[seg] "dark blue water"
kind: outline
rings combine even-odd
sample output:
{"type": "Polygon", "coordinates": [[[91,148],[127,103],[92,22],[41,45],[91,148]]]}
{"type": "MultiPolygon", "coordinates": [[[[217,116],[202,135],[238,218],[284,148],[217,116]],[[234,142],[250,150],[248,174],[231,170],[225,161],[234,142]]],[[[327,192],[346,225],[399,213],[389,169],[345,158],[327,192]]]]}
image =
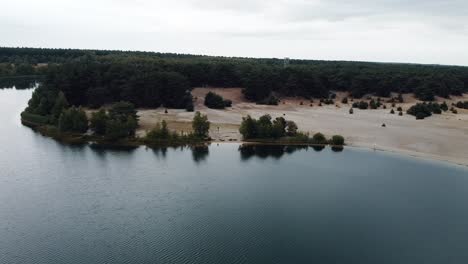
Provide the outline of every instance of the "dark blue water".
{"type": "Polygon", "coordinates": [[[376,152],[347,148],[342,152],[335,152],[327,148],[323,150],[270,147],[242,148],[235,144],[212,145],[207,149],[162,149],[104,150],[81,146],[67,146],[43,137],[20,124],[19,115],[30,96],[31,90],[0,89],[0,263],[11,264],[74,263],[201,263],[205,264],[232,263],[409,263],[468,263],[468,170],[461,167],[376,152]]]}

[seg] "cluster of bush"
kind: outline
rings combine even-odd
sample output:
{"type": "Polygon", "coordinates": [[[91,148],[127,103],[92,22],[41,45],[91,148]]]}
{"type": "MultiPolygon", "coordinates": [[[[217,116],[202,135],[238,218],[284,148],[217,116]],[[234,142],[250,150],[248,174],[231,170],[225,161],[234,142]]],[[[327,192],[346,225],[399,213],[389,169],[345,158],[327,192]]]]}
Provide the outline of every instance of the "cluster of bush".
{"type": "Polygon", "coordinates": [[[457,102],[455,105],[457,108],[465,109],[468,109],[468,101],[464,101],[464,102],[462,101],[457,102]]]}
{"type": "Polygon", "coordinates": [[[365,101],[361,101],[353,102],[352,106],[353,108],[357,108],[362,110],[371,109],[377,109],[381,107],[383,105],[380,98],[376,99],[378,100],[372,99],[370,99],[369,103],[365,101]]]}
{"type": "Polygon", "coordinates": [[[332,98],[322,99],[324,98],[320,99],[320,104],[323,104],[330,105],[335,103],[333,99],[332,98]]]}
{"type": "Polygon", "coordinates": [[[353,108],[357,108],[363,110],[368,109],[370,104],[365,101],[359,101],[357,102],[353,102],[352,106],[353,108]]]}
{"type": "Polygon", "coordinates": [[[201,142],[205,140],[209,137],[209,133],[210,123],[206,115],[202,115],[200,112],[196,112],[192,121],[192,126],[193,132],[185,134],[170,131],[165,120],[164,120],[159,123],[157,123],[155,127],[147,133],[144,139],[144,142],[150,145],[185,145],[185,144],[201,142]]]}
{"type": "MultiPolygon", "coordinates": [[[[402,107],[398,107],[397,110],[399,112],[399,116],[402,116],[403,115],[403,111],[402,107]]],[[[390,114],[395,114],[395,113],[394,109],[391,109],[390,114]]]]}
{"type": "Polygon", "coordinates": [[[208,108],[217,109],[223,109],[227,107],[231,107],[232,105],[232,101],[230,100],[226,100],[221,96],[217,94],[212,92],[208,92],[205,97],[204,103],[208,108]]]}
{"type": "Polygon", "coordinates": [[[401,93],[399,93],[397,97],[393,97],[388,100],[388,102],[394,104],[398,102],[399,103],[403,103],[404,101],[403,97],[401,93]]]}
{"type": "Polygon", "coordinates": [[[432,115],[433,114],[441,114],[443,110],[444,111],[448,111],[448,106],[445,101],[441,104],[440,104],[433,102],[428,103],[424,102],[422,103],[418,103],[412,106],[407,110],[407,114],[409,114],[415,116],[417,120],[423,119],[432,115]]]}
{"type": "Polygon", "coordinates": [[[344,145],[344,138],[339,135],[334,135],[331,139],[327,139],[323,134],[319,133],[314,134],[312,138],[307,134],[298,131],[298,127],[295,122],[287,120],[282,117],[279,117],[273,120],[270,115],[264,115],[257,119],[253,118],[250,116],[244,117],[239,130],[244,140],[274,140],[279,142],[296,143],[302,143],[326,145],[327,144],[338,145],[344,145]]]}

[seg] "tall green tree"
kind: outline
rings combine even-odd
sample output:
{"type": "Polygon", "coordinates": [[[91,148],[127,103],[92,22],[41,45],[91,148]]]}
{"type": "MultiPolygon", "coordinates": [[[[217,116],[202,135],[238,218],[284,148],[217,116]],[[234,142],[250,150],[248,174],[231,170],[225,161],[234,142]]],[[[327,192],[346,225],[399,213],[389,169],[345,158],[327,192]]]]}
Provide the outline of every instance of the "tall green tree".
{"type": "Polygon", "coordinates": [[[208,119],[207,115],[203,115],[199,112],[197,111],[194,116],[192,123],[192,126],[194,133],[195,136],[201,138],[205,138],[209,136],[210,123],[208,119]]]}
{"type": "Polygon", "coordinates": [[[63,110],[59,118],[58,123],[58,127],[61,132],[72,132],[83,133],[87,131],[88,127],[88,120],[85,112],[81,108],[71,107],[63,110]]]}

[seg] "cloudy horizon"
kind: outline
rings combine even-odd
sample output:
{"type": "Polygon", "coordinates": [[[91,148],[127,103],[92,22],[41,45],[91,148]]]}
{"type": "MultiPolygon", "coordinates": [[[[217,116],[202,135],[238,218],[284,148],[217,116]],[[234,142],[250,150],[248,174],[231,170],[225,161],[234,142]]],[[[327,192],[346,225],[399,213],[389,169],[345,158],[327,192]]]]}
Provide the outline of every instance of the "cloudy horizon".
{"type": "Polygon", "coordinates": [[[430,0],[423,1],[383,0],[357,0],[352,2],[340,0],[297,0],[245,1],[223,0],[182,0],[175,2],[131,0],[74,1],[66,0],[17,0],[2,2],[2,10],[0,32],[2,39],[0,46],[56,48],[106,49],[152,51],[226,56],[291,58],[304,59],[392,62],[463,65],[468,66],[468,55],[465,51],[468,43],[468,2],[457,0],[442,1],[430,0]]]}

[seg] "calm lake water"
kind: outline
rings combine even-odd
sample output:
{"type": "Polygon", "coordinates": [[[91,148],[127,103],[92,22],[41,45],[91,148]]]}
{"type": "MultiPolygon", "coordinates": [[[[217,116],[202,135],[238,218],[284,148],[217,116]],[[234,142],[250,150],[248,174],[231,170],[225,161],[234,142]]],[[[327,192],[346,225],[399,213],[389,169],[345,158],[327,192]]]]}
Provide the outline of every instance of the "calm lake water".
{"type": "Polygon", "coordinates": [[[323,150],[265,147],[239,149],[238,144],[213,144],[207,149],[169,149],[152,150],[143,147],[131,150],[110,150],[94,149],[88,146],[67,146],[41,136],[19,123],[19,115],[30,97],[32,90],[2,89],[0,95],[0,264],[92,263],[200,263],[207,264],[230,263],[380,263],[417,264],[468,263],[468,172],[466,168],[383,153],[346,148],[343,152],[334,152],[327,148],[323,150]]]}

